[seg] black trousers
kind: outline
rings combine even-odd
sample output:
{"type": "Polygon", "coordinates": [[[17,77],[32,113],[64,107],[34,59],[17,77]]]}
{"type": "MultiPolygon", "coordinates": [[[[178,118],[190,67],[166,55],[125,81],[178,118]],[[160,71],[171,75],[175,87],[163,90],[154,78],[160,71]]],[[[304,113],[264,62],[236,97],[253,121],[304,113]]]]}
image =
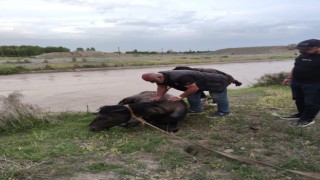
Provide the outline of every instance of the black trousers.
{"type": "Polygon", "coordinates": [[[295,103],[301,120],[308,121],[312,121],[317,115],[320,109],[320,83],[313,83],[311,84],[301,83],[293,81],[291,84],[292,96],[293,100],[295,100],[295,103]]]}

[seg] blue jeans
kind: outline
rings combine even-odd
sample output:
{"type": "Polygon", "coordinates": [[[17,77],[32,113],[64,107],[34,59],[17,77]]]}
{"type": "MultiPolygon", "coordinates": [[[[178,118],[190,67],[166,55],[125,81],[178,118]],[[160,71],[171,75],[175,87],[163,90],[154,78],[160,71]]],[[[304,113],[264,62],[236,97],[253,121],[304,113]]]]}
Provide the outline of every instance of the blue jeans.
{"type": "Polygon", "coordinates": [[[190,111],[197,112],[202,112],[203,110],[202,104],[201,101],[201,91],[199,91],[187,97],[188,102],[190,106],[190,108],[189,106],[190,111]]]}
{"type": "Polygon", "coordinates": [[[227,95],[227,89],[226,89],[222,92],[209,92],[211,97],[216,101],[218,110],[219,113],[228,114],[230,113],[230,109],[227,95]]]}
{"type": "MultiPolygon", "coordinates": [[[[216,101],[218,108],[218,112],[221,113],[228,114],[230,113],[230,109],[228,100],[227,95],[227,89],[226,89],[222,92],[209,92],[211,97],[216,101]]],[[[197,112],[202,112],[203,110],[202,104],[201,101],[201,91],[199,91],[187,97],[190,107],[189,109],[192,111],[197,112]]]]}
{"type": "Polygon", "coordinates": [[[317,115],[320,109],[320,83],[306,84],[293,81],[290,86],[291,86],[292,93],[292,97],[295,102],[298,111],[298,115],[299,115],[301,120],[308,121],[312,121],[317,115]]]}

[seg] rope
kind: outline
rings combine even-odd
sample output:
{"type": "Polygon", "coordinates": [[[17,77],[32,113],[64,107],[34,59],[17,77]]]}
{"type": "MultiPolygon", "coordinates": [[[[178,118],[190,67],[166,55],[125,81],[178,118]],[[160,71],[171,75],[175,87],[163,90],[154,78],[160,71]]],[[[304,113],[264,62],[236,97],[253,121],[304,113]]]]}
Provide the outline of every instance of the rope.
{"type": "Polygon", "coordinates": [[[196,142],[189,141],[185,139],[175,135],[174,133],[165,131],[147,122],[142,118],[139,117],[135,115],[133,111],[129,106],[130,105],[124,105],[129,111],[132,117],[139,121],[142,125],[146,124],[151,127],[169,136],[179,140],[189,145],[195,145],[200,147],[210,152],[215,153],[228,158],[242,162],[249,163],[247,164],[260,165],[270,167],[275,169],[293,173],[308,177],[310,177],[316,179],[320,179],[320,174],[318,173],[309,172],[286,169],[285,169],[260,161],[255,160],[244,157],[223,152],[215,150],[214,150],[196,142]]]}

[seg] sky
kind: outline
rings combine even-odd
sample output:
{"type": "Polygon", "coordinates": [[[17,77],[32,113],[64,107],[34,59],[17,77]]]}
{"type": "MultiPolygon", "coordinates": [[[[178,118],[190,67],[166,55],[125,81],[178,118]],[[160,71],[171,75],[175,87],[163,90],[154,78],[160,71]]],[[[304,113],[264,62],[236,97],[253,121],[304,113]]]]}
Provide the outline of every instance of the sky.
{"type": "Polygon", "coordinates": [[[320,0],[218,0],[1,0],[0,11],[0,46],[9,45],[35,45],[44,47],[51,46],[63,46],[73,51],[80,47],[85,49],[93,47],[96,51],[115,52],[119,49],[123,52],[136,50],[141,51],[152,51],[165,52],[169,50],[176,51],[211,51],[226,48],[283,45],[294,44],[307,39],[315,38],[319,39],[320,19],[320,0]]]}

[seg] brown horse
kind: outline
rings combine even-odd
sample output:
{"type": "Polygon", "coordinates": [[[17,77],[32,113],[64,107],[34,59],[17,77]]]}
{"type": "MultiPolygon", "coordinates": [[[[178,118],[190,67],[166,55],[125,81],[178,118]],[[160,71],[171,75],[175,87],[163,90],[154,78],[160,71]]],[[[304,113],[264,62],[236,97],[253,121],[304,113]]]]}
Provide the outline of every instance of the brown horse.
{"type": "MultiPolygon", "coordinates": [[[[156,96],[156,92],[152,91],[145,91],[135,95],[125,98],[118,103],[118,105],[104,106],[100,108],[94,120],[90,124],[90,130],[95,131],[106,130],[112,127],[117,126],[123,126],[128,127],[133,126],[138,124],[138,121],[134,121],[130,120],[131,116],[130,110],[123,105],[128,104],[130,108],[136,116],[141,117],[148,122],[160,128],[169,132],[177,132],[179,129],[178,123],[186,116],[187,112],[187,104],[183,101],[175,101],[175,102],[164,100],[154,102],[150,102],[149,98],[156,96]]],[[[170,94],[166,94],[164,99],[165,99],[171,96],[170,94]]]]}

